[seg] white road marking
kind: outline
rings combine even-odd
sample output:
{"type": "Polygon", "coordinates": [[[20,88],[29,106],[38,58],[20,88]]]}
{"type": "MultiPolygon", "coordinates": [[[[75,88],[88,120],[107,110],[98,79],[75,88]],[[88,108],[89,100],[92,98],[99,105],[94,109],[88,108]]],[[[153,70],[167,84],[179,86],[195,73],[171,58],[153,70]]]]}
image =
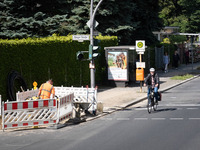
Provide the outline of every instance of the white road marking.
{"type": "Polygon", "coordinates": [[[186,108],[189,110],[196,110],[200,108],[198,108],[186,108]]]}
{"type": "Polygon", "coordinates": [[[171,97],[169,98],[175,99],[177,97],[171,97]]]}
{"type": "Polygon", "coordinates": [[[166,120],[166,118],[151,118],[151,120],[166,120]]]}
{"type": "Polygon", "coordinates": [[[102,118],[102,120],[113,120],[113,118],[102,118]]]}
{"type": "Polygon", "coordinates": [[[184,118],[170,118],[170,120],[184,120],[184,118]]]}
{"type": "Polygon", "coordinates": [[[135,108],[135,110],[147,110],[147,108],[135,108]]]}
{"type": "Polygon", "coordinates": [[[148,120],[148,118],[134,118],[134,120],[148,120]]]}
{"type": "Polygon", "coordinates": [[[166,106],[171,107],[169,106],[173,107],[177,107],[181,106],[186,107],[199,107],[200,105],[200,104],[163,104],[159,106],[166,106]]]}
{"type": "Polygon", "coordinates": [[[130,120],[130,118],[117,118],[117,120],[123,121],[130,120]]]}

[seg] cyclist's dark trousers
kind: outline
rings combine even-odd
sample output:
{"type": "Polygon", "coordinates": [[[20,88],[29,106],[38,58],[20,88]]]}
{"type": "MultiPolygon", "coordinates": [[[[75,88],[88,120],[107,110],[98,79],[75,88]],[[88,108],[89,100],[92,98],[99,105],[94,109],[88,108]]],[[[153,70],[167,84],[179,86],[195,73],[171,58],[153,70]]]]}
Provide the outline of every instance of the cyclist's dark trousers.
{"type": "MultiPolygon", "coordinates": [[[[154,87],[154,92],[156,100],[158,100],[158,87],[154,87]]],[[[151,88],[148,88],[148,92],[147,95],[149,98],[150,91],[151,93],[151,88]]]]}

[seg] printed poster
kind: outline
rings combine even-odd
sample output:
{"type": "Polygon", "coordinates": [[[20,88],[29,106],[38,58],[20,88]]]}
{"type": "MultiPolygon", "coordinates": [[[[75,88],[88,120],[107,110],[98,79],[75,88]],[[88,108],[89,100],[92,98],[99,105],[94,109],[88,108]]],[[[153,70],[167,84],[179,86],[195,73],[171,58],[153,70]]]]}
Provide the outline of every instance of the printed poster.
{"type": "Polygon", "coordinates": [[[108,51],[108,80],[126,81],[128,81],[127,64],[127,51],[115,52],[117,51],[108,51]]]}

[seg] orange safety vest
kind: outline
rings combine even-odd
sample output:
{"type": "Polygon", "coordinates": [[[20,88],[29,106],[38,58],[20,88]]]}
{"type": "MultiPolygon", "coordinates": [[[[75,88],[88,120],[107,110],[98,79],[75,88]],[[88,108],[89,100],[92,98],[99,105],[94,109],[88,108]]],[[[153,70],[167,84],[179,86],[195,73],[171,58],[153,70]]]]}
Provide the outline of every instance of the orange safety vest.
{"type": "Polygon", "coordinates": [[[54,85],[52,85],[49,83],[45,83],[41,85],[39,89],[41,91],[40,96],[41,99],[49,99],[52,93],[53,94],[55,95],[55,90],[53,86],[54,85]]]}

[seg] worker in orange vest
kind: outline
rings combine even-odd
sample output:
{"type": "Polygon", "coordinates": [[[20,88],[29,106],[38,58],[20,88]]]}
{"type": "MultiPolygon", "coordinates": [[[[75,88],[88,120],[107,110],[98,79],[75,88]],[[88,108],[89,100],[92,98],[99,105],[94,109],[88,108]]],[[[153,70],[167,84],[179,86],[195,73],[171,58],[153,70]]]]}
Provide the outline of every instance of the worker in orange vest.
{"type": "Polygon", "coordinates": [[[38,96],[40,99],[49,99],[52,93],[54,99],[55,95],[55,88],[53,87],[53,83],[52,79],[49,79],[47,82],[42,84],[39,89],[38,96]]]}

